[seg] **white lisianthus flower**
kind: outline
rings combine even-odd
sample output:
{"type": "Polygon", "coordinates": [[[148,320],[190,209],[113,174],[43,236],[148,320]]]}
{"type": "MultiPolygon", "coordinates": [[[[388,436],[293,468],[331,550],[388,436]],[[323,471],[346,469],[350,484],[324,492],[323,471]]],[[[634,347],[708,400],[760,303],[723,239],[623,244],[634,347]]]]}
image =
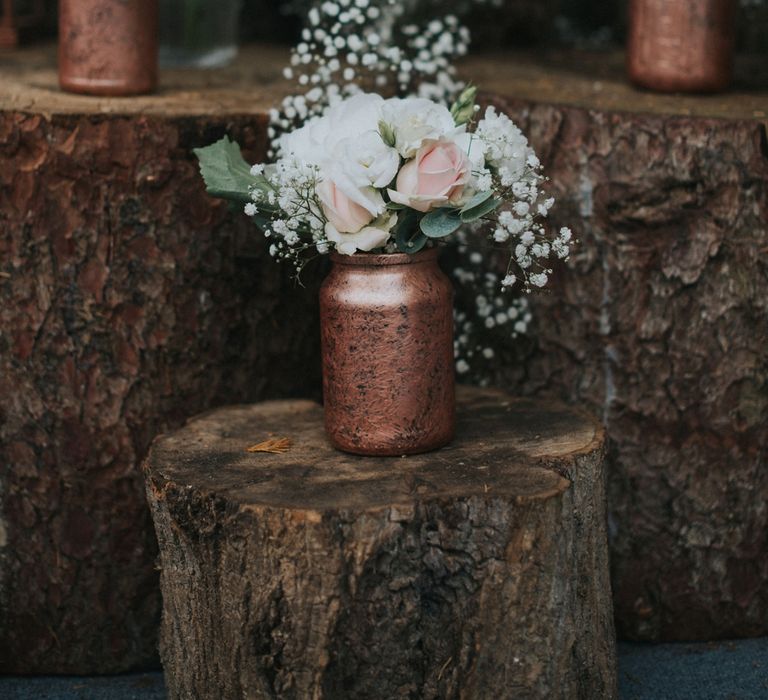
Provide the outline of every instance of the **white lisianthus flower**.
{"type": "Polygon", "coordinates": [[[384,203],[376,188],[384,188],[396,177],[400,164],[400,159],[396,150],[386,145],[376,131],[368,131],[341,140],[335,146],[332,153],[328,154],[328,159],[319,165],[321,169],[349,199],[368,210],[371,214],[377,216],[383,211],[384,203]]]}
{"type": "Polygon", "coordinates": [[[333,224],[328,222],[325,227],[325,233],[327,240],[334,243],[336,252],[345,255],[352,255],[359,250],[365,252],[383,247],[389,239],[391,230],[397,221],[397,213],[388,213],[379,218],[355,233],[340,233],[333,224]]]}
{"type": "Polygon", "coordinates": [[[383,188],[393,180],[399,167],[399,155],[395,149],[385,144],[378,133],[378,126],[384,101],[380,95],[360,93],[334,105],[322,116],[311,119],[303,127],[281,137],[278,146],[283,157],[293,157],[303,163],[316,166],[349,200],[366,209],[372,217],[380,215],[384,209],[384,203],[380,195],[372,188],[383,188]]]}
{"type": "Polygon", "coordinates": [[[318,165],[328,160],[339,142],[348,138],[353,138],[370,131],[377,132],[381,111],[384,100],[379,94],[359,93],[334,105],[324,115],[313,117],[300,128],[281,136],[276,143],[278,152],[284,157],[291,155],[309,164],[318,165]]]}
{"type": "Polygon", "coordinates": [[[311,119],[301,128],[282,135],[274,142],[276,149],[283,158],[293,158],[309,164],[319,164],[324,155],[324,143],[329,131],[327,123],[322,117],[318,116],[311,119]]]}
{"type": "Polygon", "coordinates": [[[338,144],[334,155],[339,156],[335,160],[348,170],[350,176],[361,186],[385,187],[392,182],[396,175],[400,166],[400,160],[398,152],[393,148],[386,145],[377,132],[373,131],[368,131],[359,135],[344,139],[338,144]]]}
{"type": "Polygon", "coordinates": [[[426,139],[435,140],[461,133],[465,130],[464,126],[457,127],[449,109],[443,105],[424,98],[392,98],[385,101],[381,109],[382,120],[393,128],[396,138],[395,147],[403,158],[412,158],[426,139]]]}

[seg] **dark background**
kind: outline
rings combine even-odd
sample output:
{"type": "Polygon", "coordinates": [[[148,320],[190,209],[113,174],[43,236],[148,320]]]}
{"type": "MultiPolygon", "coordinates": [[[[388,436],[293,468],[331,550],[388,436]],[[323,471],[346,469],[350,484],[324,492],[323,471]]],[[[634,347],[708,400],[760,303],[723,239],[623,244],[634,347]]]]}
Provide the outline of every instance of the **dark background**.
{"type": "MultiPolygon", "coordinates": [[[[464,19],[472,31],[475,50],[497,48],[563,46],[590,48],[606,48],[622,44],[625,36],[627,0],[503,0],[501,7],[474,6],[464,19]]],[[[259,0],[244,0],[241,25],[243,41],[262,40],[293,42],[298,35],[301,24],[299,18],[291,12],[298,5],[307,3],[274,2],[259,0]]],[[[756,7],[743,8],[740,12],[738,45],[741,50],[749,52],[768,52],[768,2],[756,7]]],[[[461,4],[448,0],[435,2],[438,13],[445,13],[451,5],[461,4]]]]}
{"type": "MultiPolygon", "coordinates": [[[[474,50],[499,48],[564,46],[590,48],[608,48],[622,44],[624,38],[627,0],[503,0],[502,7],[474,6],[465,19],[471,29],[474,40],[474,50]]],[[[304,1],[244,0],[240,25],[242,42],[261,40],[273,42],[293,43],[299,35],[301,20],[296,13],[297,8],[308,4],[304,1]]],[[[739,20],[738,45],[740,51],[752,53],[768,53],[768,1],[757,6],[741,8],[739,20]]],[[[44,26],[31,33],[30,37],[56,37],[56,0],[46,0],[47,14],[44,26]]],[[[440,11],[444,12],[452,5],[459,5],[451,0],[442,0],[436,3],[440,11]]],[[[31,0],[17,0],[17,12],[25,11],[31,0]]]]}

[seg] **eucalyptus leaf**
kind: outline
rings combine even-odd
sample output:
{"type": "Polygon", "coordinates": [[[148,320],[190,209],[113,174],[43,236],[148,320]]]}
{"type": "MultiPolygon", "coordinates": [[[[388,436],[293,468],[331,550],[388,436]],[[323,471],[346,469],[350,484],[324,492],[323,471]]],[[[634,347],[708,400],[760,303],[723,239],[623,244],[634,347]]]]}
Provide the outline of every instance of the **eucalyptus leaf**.
{"type": "Polygon", "coordinates": [[[467,223],[474,221],[481,218],[487,214],[495,210],[501,204],[501,200],[492,197],[485,200],[479,204],[471,208],[467,209],[466,207],[461,211],[460,216],[462,222],[467,223]]]}
{"type": "Polygon", "coordinates": [[[395,231],[396,235],[402,232],[406,233],[416,229],[418,229],[417,222],[417,211],[410,209],[404,209],[398,216],[398,220],[395,226],[395,231]]]}
{"type": "Polygon", "coordinates": [[[472,209],[481,204],[487,200],[492,196],[493,192],[491,190],[477,193],[464,205],[460,211],[463,213],[472,209]]]}
{"type": "Polygon", "coordinates": [[[396,231],[395,242],[399,251],[404,253],[413,254],[418,252],[427,244],[428,238],[419,229],[413,228],[409,230],[402,228],[396,231]]]}
{"type": "Polygon", "coordinates": [[[216,142],[206,147],[193,149],[199,161],[200,171],[206,185],[207,192],[212,196],[243,203],[252,201],[250,192],[253,187],[260,189],[269,188],[269,184],[263,176],[255,176],[250,173],[250,166],[243,158],[238,144],[232,141],[226,136],[216,142]]]}
{"type": "Polygon", "coordinates": [[[412,254],[417,252],[423,248],[427,240],[426,236],[419,230],[417,222],[418,218],[417,212],[411,209],[405,209],[399,216],[395,229],[395,243],[399,251],[406,253],[412,254]]]}
{"type": "Polygon", "coordinates": [[[454,209],[444,208],[439,208],[428,213],[421,219],[420,226],[422,232],[429,238],[442,238],[447,236],[456,231],[463,223],[458,211],[454,209]]]}

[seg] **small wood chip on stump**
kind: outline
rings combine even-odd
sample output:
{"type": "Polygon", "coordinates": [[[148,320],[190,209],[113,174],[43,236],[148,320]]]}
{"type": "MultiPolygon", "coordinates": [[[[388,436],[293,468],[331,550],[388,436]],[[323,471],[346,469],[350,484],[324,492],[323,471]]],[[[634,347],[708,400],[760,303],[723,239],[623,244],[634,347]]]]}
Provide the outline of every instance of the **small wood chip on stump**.
{"type": "Polygon", "coordinates": [[[457,438],[449,448],[405,458],[362,458],[333,451],[324,438],[321,406],[307,401],[281,401],[219,409],[192,420],[183,429],[156,440],[145,463],[147,490],[160,546],[163,605],[161,652],[170,698],[327,698],[394,699],[611,698],[616,696],[615,646],[607,552],[602,430],[592,418],[564,405],[511,398],[497,391],[467,389],[460,392],[457,438]],[[287,436],[292,447],[283,453],[248,453],[247,448],[271,435],[287,436]]]}

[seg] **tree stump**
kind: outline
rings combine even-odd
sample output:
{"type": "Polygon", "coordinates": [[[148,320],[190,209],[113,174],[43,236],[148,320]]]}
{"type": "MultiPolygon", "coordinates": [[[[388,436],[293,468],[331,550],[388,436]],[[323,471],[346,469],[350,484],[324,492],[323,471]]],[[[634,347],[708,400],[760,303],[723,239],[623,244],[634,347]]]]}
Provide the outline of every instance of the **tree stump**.
{"type": "Polygon", "coordinates": [[[460,392],[458,437],[452,445],[435,453],[399,458],[362,458],[333,451],[323,435],[321,406],[308,401],[281,401],[220,409],[191,420],[184,428],[156,440],[145,463],[147,491],[160,547],[163,614],[160,648],[171,698],[481,698],[608,698],[616,696],[615,651],[607,550],[602,429],[589,417],[564,405],[513,399],[501,392],[474,389],[460,392]],[[246,448],[271,437],[289,437],[292,446],[281,454],[249,453],[246,448]]]}

